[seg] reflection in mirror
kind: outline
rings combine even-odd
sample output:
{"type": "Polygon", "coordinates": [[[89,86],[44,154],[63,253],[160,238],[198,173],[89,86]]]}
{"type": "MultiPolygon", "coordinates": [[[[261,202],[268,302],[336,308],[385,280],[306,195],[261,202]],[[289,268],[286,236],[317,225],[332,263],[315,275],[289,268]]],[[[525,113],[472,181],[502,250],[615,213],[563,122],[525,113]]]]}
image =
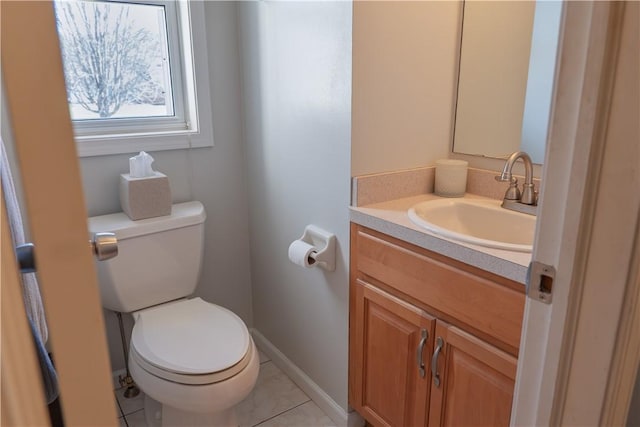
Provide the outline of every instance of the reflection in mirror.
{"type": "Polygon", "coordinates": [[[520,2],[516,1],[466,1],[464,5],[459,68],[459,75],[453,144],[453,152],[487,157],[504,158],[516,151],[526,151],[535,163],[543,163],[550,115],[562,3],[557,1],[520,2]]]}

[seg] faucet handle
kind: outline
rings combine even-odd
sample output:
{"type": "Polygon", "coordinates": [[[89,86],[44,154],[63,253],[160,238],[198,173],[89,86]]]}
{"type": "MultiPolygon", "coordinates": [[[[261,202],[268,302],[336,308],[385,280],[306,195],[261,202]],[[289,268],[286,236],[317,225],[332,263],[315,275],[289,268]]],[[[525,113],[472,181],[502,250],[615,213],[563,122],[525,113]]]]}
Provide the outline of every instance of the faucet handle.
{"type": "MultiPolygon", "coordinates": [[[[509,186],[505,193],[504,200],[513,200],[520,201],[521,197],[521,193],[518,187],[518,179],[510,175],[509,178],[509,186]]],[[[495,179],[500,182],[504,182],[507,180],[502,179],[502,176],[496,176],[495,179]]]]}
{"type": "Polygon", "coordinates": [[[526,182],[523,186],[523,190],[521,199],[521,203],[529,205],[537,205],[537,199],[538,193],[535,189],[534,184],[526,184],[526,182]]]}

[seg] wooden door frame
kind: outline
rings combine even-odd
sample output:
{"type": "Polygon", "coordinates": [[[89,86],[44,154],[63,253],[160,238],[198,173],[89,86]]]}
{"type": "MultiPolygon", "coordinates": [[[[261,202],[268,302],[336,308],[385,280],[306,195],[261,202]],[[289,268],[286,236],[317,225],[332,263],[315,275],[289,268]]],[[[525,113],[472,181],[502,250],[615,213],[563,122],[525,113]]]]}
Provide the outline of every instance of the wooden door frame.
{"type": "MultiPolygon", "coordinates": [[[[638,258],[631,255],[638,228],[638,216],[612,222],[610,196],[622,209],[621,194],[637,194],[637,173],[629,179],[616,181],[605,178],[615,167],[610,157],[616,156],[621,165],[634,160],[632,154],[637,152],[633,135],[625,141],[608,139],[612,100],[626,5],[618,2],[569,2],[564,5],[563,24],[551,128],[545,162],[542,198],[533,260],[557,267],[551,306],[527,297],[512,419],[512,425],[600,424],[604,419],[613,420],[613,406],[619,412],[627,405],[622,417],[626,417],[632,387],[629,377],[635,378],[638,361],[638,342],[625,344],[620,341],[634,333],[638,336],[638,322],[631,324],[637,318],[638,258]],[[603,243],[602,230],[612,235],[627,234],[616,242],[620,248],[629,248],[615,261],[595,256],[603,243]],[[614,274],[606,292],[602,292],[602,271],[614,273],[623,270],[626,277],[614,274]],[[637,349],[626,360],[614,359],[614,351],[626,346],[637,349]],[[605,317],[593,299],[611,311],[605,317]],[[637,298],[626,298],[625,317],[620,320],[625,295],[637,298]],[[619,154],[626,149],[632,156],[626,159],[619,154]],[[581,387],[585,380],[596,386],[581,387]],[[613,388],[622,384],[626,385],[624,390],[613,388]]],[[[603,244],[611,246],[612,242],[605,239],[603,244]]],[[[638,208],[630,202],[627,207],[638,208]]]]}
{"type": "MultiPolygon", "coordinates": [[[[66,425],[117,425],[115,405],[96,271],[88,243],[87,214],[84,201],[78,160],[70,117],[52,1],[1,1],[0,6],[2,75],[26,205],[25,214],[36,250],[39,283],[49,327],[51,348],[54,353],[59,384],[63,417],[66,425]]],[[[11,400],[7,410],[25,417],[29,409],[23,402],[11,400]]],[[[31,389],[29,385],[20,383],[12,393],[31,389]]]]}
{"type": "Polygon", "coordinates": [[[22,297],[22,291],[12,244],[4,198],[0,187],[1,209],[0,213],[1,225],[0,234],[1,238],[0,295],[0,349],[1,359],[0,376],[1,380],[0,403],[0,424],[4,426],[50,426],[46,405],[42,380],[38,370],[38,363],[22,297]]]}

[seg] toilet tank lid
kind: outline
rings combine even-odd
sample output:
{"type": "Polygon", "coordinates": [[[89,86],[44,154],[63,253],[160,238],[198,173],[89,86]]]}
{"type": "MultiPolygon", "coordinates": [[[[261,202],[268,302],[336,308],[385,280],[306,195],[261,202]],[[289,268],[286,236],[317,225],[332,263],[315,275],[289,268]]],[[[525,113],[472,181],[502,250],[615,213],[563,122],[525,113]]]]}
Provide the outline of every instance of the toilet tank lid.
{"type": "Polygon", "coordinates": [[[113,232],[119,240],[166,231],[203,223],[206,217],[203,205],[198,201],[182,203],[172,205],[172,210],[170,215],[139,220],[133,221],[124,212],[92,217],[88,219],[90,233],[103,232],[113,232]]]}

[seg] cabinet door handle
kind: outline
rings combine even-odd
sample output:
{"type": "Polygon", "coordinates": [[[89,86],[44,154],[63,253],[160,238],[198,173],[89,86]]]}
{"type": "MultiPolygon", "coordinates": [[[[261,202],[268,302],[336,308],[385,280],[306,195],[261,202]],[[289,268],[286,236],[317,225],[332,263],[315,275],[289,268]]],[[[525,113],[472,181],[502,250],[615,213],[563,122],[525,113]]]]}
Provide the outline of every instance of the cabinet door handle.
{"type": "Polygon", "coordinates": [[[431,362],[431,368],[432,374],[434,381],[435,386],[438,387],[440,386],[440,377],[437,371],[438,369],[437,365],[439,356],[442,349],[444,345],[444,341],[441,337],[437,337],[436,342],[436,346],[431,362]]]}
{"type": "Polygon", "coordinates": [[[417,361],[419,369],[420,377],[424,378],[426,373],[425,369],[425,365],[423,361],[423,351],[425,346],[428,339],[428,333],[426,329],[421,329],[421,339],[418,346],[417,353],[417,361]]]}

